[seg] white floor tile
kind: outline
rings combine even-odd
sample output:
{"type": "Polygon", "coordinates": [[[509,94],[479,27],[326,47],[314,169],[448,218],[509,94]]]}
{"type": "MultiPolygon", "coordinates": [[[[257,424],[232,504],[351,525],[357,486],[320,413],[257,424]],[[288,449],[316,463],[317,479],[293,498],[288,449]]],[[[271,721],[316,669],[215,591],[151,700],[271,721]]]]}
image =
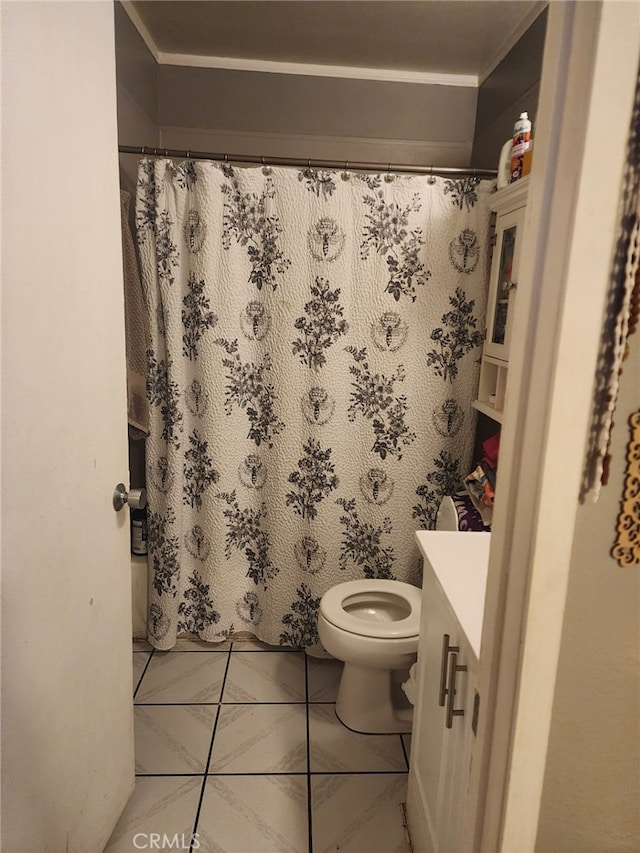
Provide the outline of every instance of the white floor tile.
{"type": "Polygon", "coordinates": [[[309,692],[309,702],[336,702],[337,695],[344,664],[340,661],[333,659],[322,659],[307,657],[309,692]]]}
{"type": "Polygon", "coordinates": [[[307,776],[208,776],[197,829],[200,849],[217,853],[304,853],[308,850],[307,799],[307,776]]]}
{"type": "Polygon", "coordinates": [[[134,792],[117,824],[105,849],[105,853],[132,853],[151,843],[150,834],[166,835],[172,839],[177,835],[181,844],[184,837],[183,849],[188,849],[191,840],[203,779],[199,777],[137,777],[134,792]]]}
{"type": "Polygon", "coordinates": [[[134,729],[136,768],[136,773],[166,773],[171,774],[204,772],[209,751],[214,722],[218,707],[214,705],[139,705],[134,708],[134,729]]]}
{"type": "Polygon", "coordinates": [[[202,703],[219,701],[224,676],[227,664],[228,654],[223,652],[212,652],[208,654],[197,652],[155,652],[136,695],[136,703],[202,703]]]}
{"type": "Polygon", "coordinates": [[[305,701],[305,674],[304,653],[275,652],[271,654],[260,652],[247,652],[239,654],[232,653],[224,690],[223,702],[286,702],[305,701]]]}
{"type": "Polygon", "coordinates": [[[372,775],[348,775],[316,776],[311,779],[313,826],[313,853],[334,853],[338,850],[342,853],[411,853],[404,831],[400,802],[406,802],[407,774],[372,775]]]}
{"type": "Polygon", "coordinates": [[[273,704],[269,705],[221,705],[209,770],[210,773],[245,773],[302,772],[307,770],[306,747],[306,711],[304,705],[273,704]]]}
{"type": "Polygon", "coordinates": [[[406,771],[407,768],[399,735],[371,735],[355,733],[342,725],[335,715],[334,705],[309,705],[309,731],[311,772],[355,772],[406,771]]]}

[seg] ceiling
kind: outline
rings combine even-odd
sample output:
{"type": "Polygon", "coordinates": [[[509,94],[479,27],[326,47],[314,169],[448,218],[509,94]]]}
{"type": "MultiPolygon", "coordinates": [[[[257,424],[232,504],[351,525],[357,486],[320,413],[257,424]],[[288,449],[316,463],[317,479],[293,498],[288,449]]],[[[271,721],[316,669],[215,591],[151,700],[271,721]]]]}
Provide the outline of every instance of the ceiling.
{"type": "Polygon", "coordinates": [[[392,70],[404,72],[467,75],[482,80],[514,44],[546,4],[540,0],[389,0],[334,0],[330,3],[323,0],[263,0],[259,2],[249,0],[194,2],[190,0],[130,0],[123,4],[159,62],[177,64],[192,64],[187,57],[234,58],[242,68],[242,60],[392,70]]]}

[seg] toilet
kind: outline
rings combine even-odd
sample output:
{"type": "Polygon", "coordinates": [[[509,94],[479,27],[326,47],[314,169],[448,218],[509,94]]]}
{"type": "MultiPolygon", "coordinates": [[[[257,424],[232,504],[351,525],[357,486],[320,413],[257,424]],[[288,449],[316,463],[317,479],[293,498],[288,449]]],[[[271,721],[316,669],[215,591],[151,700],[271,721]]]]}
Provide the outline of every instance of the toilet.
{"type": "Polygon", "coordinates": [[[416,661],[421,609],[421,590],[409,584],[393,580],[362,579],[345,582],[332,587],[322,596],[318,616],[318,633],[324,648],[334,657],[345,662],[335,707],[337,716],[346,727],[362,733],[406,733],[411,731],[413,710],[400,685],[409,678],[409,668],[416,661]]]}
{"type": "MultiPolygon", "coordinates": [[[[393,580],[362,579],[345,582],[332,587],[322,596],[318,616],[318,633],[323,646],[334,657],[345,662],[335,707],[337,716],[349,728],[361,733],[407,733],[411,731],[413,707],[400,686],[409,679],[409,669],[416,660],[420,625],[422,591],[406,583],[393,580]]],[[[441,500],[436,521],[436,530],[464,530],[459,521],[459,509],[450,495],[441,500]]]]}

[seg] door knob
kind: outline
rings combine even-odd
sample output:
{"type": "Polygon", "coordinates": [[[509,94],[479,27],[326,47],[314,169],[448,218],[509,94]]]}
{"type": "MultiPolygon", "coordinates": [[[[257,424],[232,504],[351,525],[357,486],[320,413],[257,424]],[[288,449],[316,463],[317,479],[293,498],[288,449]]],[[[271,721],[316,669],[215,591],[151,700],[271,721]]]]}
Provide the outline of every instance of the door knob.
{"type": "Polygon", "coordinates": [[[113,494],[113,506],[116,511],[120,511],[126,503],[133,509],[144,509],[147,502],[147,494],[145,489],[138,488],[130,489],[128,493],[123,483],[119,483],[115,488],[113,494]]]}

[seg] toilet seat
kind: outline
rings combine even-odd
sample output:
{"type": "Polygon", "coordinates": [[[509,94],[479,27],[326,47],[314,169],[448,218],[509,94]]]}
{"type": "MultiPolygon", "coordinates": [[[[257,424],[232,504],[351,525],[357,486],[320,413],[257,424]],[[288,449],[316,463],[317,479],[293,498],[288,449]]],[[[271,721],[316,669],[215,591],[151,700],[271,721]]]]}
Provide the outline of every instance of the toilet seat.
{"type": "Polygon", "coordinates": [[[420,627],[421,590],[404,582],[389,580],[363,579],[339,584],[331,588],[321,597],[320,610],[325,619],[336,627],[353,634],[373,638],[401,638],[418,637],[420,627]],[[379,622],[380,613],[375,613],[365,616],[349,611],[350,605],[354,610],[360,605],[366,605],[367,595],[375,602],[385,600],[389,603],[391,611],[395,608],[399,618],[379,622]]]}

